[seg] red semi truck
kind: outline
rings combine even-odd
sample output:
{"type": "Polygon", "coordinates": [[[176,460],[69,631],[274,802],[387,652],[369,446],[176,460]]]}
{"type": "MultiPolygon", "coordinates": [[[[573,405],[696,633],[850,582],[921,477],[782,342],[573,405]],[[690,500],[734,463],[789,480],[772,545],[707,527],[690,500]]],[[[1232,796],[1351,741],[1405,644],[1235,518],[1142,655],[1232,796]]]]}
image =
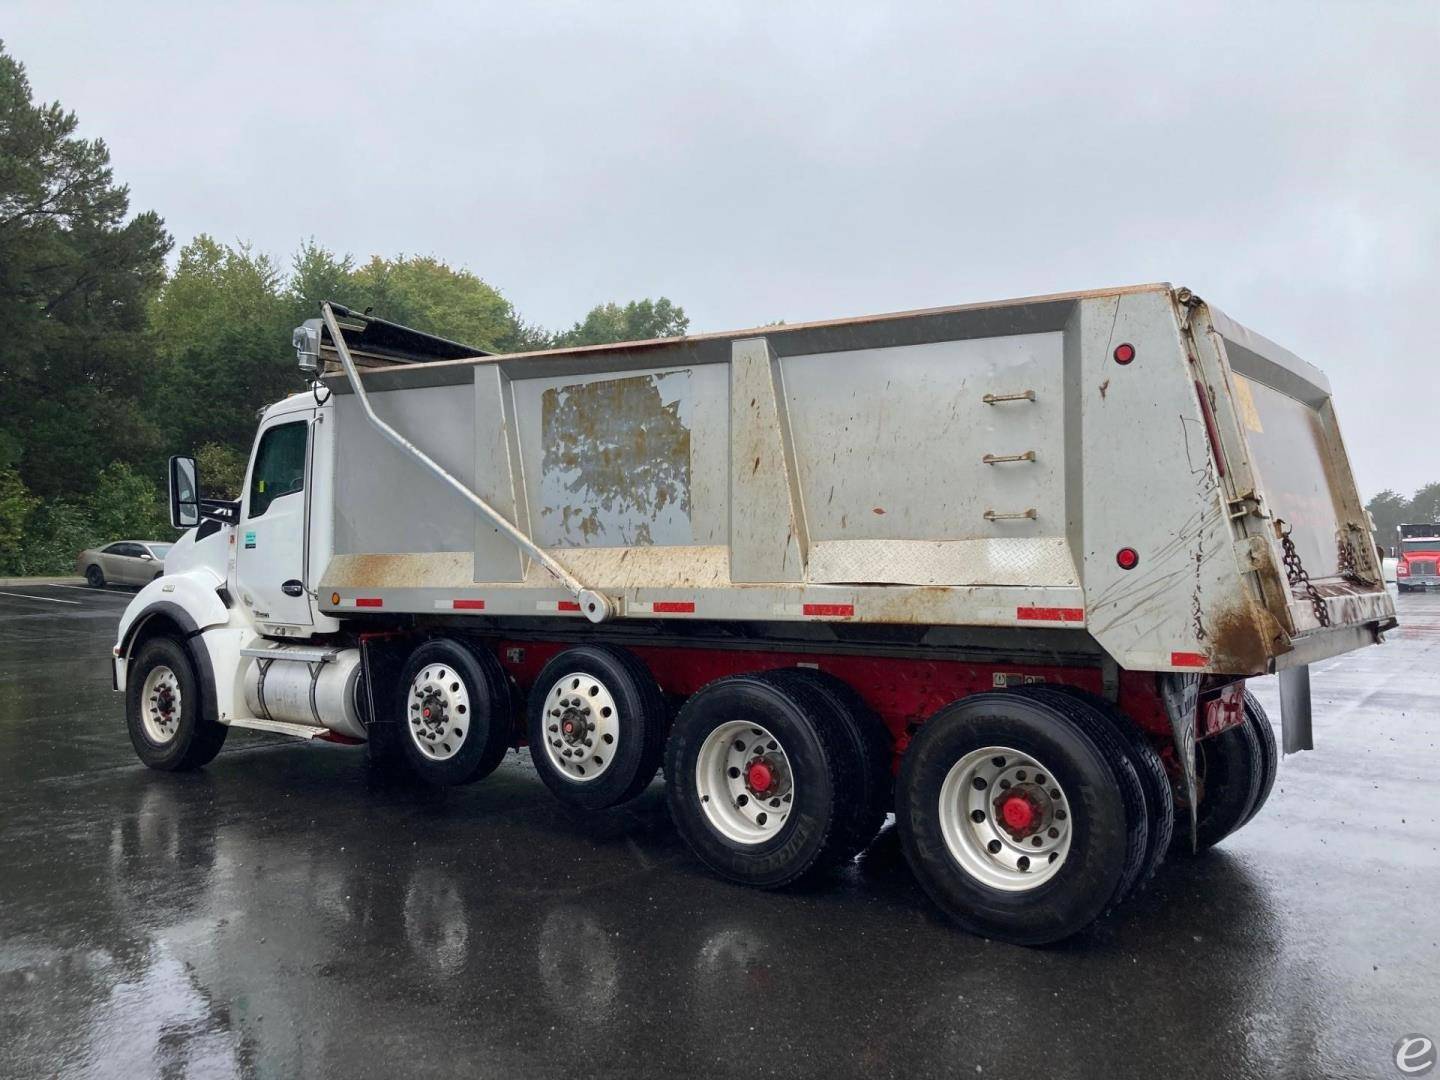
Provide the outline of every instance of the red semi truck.
{"type": "Polygon", "coordinates": [[[1399,592],[1440,588],[1440,523],[1421,523],[1417,524],[1400,524],[1399,529],[1401,543],[1397,558],[1396,579],[1399,592]]]}

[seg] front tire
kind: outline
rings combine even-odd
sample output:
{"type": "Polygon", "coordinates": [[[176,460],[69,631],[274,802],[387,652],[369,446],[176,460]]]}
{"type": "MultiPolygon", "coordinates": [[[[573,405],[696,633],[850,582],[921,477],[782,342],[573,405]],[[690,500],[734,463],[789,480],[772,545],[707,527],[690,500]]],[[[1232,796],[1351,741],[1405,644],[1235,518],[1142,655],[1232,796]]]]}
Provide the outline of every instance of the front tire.
{"type": "Polygon", "coordinates": [[[479,781],[497,768],[512,740],[513,701],[509,681],[497,659],[487,651],[473,650],[455,640],[441,638],[418,645],[404,665],[398,683],[401,741],[407,762],[421,779],[440,786],[455,786],[479,781]]]}
{"type": "Polygon", "coordinates": [[[230,729],[208,714],[192,659],[183,643],[170,637],[157,637],[143,644],[127,676],[126,711],[128,733],[138,757],[148,767],[164,771],[183,771],[198,768],[210,762],[219,752],[230,729]]]}
{"type": "Polygon", "coordinates": [[[1124,787],[1105,751],[1057,702],[1005,692],[975,694],[946,706],[924,724],[904,755],[897,793],[897,824],[907,860],[926,892],[965,930],[1024,946],[1044,944],[1067,938],[1090,925],[1123,897],[1143,863],[1144,805],[1132,767],[1124,787]]]}

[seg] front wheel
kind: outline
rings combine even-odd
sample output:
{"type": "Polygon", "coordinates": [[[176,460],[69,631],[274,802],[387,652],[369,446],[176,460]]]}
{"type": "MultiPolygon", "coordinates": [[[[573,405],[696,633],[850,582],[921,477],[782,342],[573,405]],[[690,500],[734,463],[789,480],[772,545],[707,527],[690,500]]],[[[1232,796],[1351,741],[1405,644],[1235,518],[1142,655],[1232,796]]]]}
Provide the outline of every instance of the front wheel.
{"type": "Polygon", "coordinates": [[[87,584],[94,588],[104,588],[106,581],[103,572],[98,565],[90,565],[85,572],[85,577],[87,584]]]}
{"type": "Polygon", "coordinates": [[[140,650],[127,678],[126,711],[128,732],[138,757],[149,767],[165,771],[180,771],[198,768],[210,762],[220,751],[229,729],[207,714],[192,660],[183,643],[170,637],[150,639],[140,650]]]}

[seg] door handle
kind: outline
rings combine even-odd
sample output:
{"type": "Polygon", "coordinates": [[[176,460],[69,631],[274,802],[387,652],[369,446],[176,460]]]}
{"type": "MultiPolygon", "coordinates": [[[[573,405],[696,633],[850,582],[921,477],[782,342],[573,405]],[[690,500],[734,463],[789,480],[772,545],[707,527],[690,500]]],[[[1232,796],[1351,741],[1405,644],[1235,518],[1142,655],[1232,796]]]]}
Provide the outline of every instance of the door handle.
{"type": "Polygon", "coordinates": [[[293,597],[299,597],[305,594],[305,589],[303,583],[297,579],[292,579],[283,583],[281,587],[283,593],[288,596],[293,597]]]}

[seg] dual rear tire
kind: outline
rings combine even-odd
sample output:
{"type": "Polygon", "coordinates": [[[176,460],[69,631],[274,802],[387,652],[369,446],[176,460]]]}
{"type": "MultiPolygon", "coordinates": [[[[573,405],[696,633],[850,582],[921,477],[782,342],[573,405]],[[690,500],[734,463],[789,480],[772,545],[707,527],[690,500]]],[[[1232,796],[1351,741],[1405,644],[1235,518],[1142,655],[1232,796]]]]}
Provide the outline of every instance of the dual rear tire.
{"type": "Polygon", "coordinates": [[[889,735],[852,689],[815,671],[790,670],[722,678],[693,695],[679,715],[666,752],[667,793],[676,827],[702,862],[726,879],[771,889],[846,863],[872,841],[893,801],[904,854],[926,892],[963,927],[980,935],[1022,944],[1041,944],[1066,938],[1094,922],[1148,879],[1164,856],[1173,824],[1173,803],[1158,755],[1126,719],[1097,699],[1045,687],[977,694],[945,706],[922,726],[903,756],[899,780],[892,794],[889,735]]]}
{"type": "Polygon", "coordinates": [[[1145,880],[1164,853],[1151,839],[1165,833],[1173,818],[1173,805],[1150,797],[1140,775],[1149,769],[1145,752],[1128,743],[1117,720],[1090,702],[1065,692],[1038,688],[971,695],[942,709],[921,728],[902,760],[896,814],[903,850],[923,889],[960,925],[973,933],[1018,944],[1039,945],[1067,938],[1103,916],[1145,880]]]}
{"type": "MultiPolygon", "coordinates": [[[[1278,750],[1272,727],[1263,706],[1248,690],[1244,696],[1244,722],[1196,743],[1197,795],[1195,849],[1200,851],[1213,847],[1248,823],[1263,807],[1272,790],[1278,769],[1278,750]]],[[[1177,830],[1175,846],[1183,850],[1190,848],[1189,829],[1177,830]]]]}
{"type": "Polygon", "coordinates": [[[717,874],[730,880],[765,888],[780,887],[849,861],[869,844],[884,821],[890,793],[888,737],[879,721],[845,684],[810,669],[787,670],[725,677],[707,685],[689,699],[678,716],[666,752],[667,795],[675,825],[696,855],[717,874]]]}

